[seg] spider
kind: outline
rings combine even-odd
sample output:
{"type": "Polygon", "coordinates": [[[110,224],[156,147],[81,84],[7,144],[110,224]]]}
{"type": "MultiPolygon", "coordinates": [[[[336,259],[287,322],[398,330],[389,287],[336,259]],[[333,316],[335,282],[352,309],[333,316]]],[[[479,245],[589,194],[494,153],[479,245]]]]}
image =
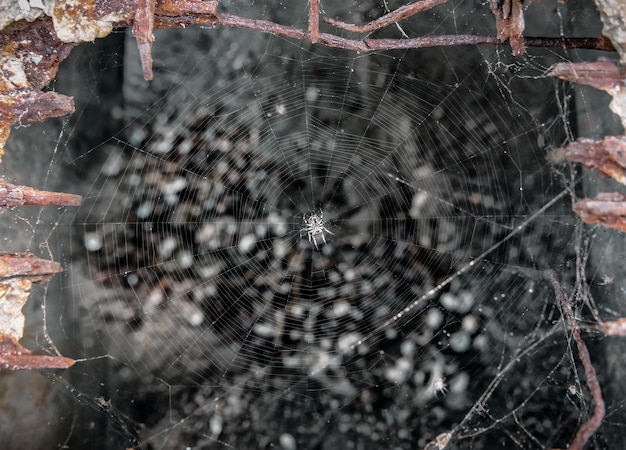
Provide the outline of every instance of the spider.
{"type": "Polygon", "coordinates": [[[435,396],[438,396],[439,394],[444,395],[447,393],[448,389],[445,379],[442,377],[438,377],[433,380],[431,384],[432,384],[431,388],[435,396]]]}
{"type": "Polygon", "coordinates": [[[324,232],[335,235],[324,226],[323,213],[321,210],[319,215],[314,213],[308,217],[303,217],[305,227],[301,230],[301,234],[307,232],[309,242],[314,245],[319,252],[318,240],[318,236],[321,236],[322,240],[325,245],[327,244],[325,237],[324,232]]]}

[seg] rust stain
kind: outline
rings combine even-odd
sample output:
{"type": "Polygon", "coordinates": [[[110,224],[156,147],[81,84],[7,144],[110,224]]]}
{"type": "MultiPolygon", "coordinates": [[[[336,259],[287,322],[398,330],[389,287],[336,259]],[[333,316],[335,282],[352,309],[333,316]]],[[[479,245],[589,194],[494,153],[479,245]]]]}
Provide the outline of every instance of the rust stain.
{"type": "Polygon", "coordinates": [[[154,38],[153,33],[156,24],[162,25],[162,21],[159,18],[175,17],[183,23],[187,20],[192,20],[192,16],[206,16],[213,17],[217,14],[218,2],[214,1],[182,0],[178,1],[174,0],[162,0],[157,3],[156,0],[136,0],[134,19],[132,26],[132,31],[137,41],[144,79],[149,80],[153,80],[153,61],[151,52],[154,38]]]}
{"type": "Polygon", "coordinates": [[[59,356],[34,355],[27,349],[22,346],[17,342],[9,337],[0,335],[0,370],[46,369],[51,369],[56,368],[65,369],[74,365],[75,361],[70,358],[59,356]]]}
{"type": "Polygon", "coordinates": [[[604,193],[598,194],[594,199],[584,199],[575,203],[572,208],[581,218],[585,223],[592,224],[600,223],[607,227],[616,229],[626,233],[626,195],[615,192],[613,193],[604,193]]]}
{"type": "Polygon", "coordinates": [[[52,14],[54,25],[58,38],[64,42],[82,42],[91,41],[108,35],[118,24],[126,23],[133,17],[132,10],[134,2],[119,0],[56,0],[52,14]]]}
{"type": "Polygon", "coordinates": [[[602,322],[601,325],[603,332],[606,336],[626,336],[626,318],[620,318],[614,321],[610,321],[602,322]]]}
{"type": "Polygon", "coordinates": [[[41,89],[48,85],[51,79],[56,75],[59,63],[67,57],[76,44],[62,42],[56,34],[52,21],[48,18],[42,18],[31,23],[23,21],[12,23],[0,32],[0,54],[13,58],[23,64],[23,71],[27,78],[28,86],[20,86],[41,89]]]}
{"type": "Polygon", "coordinates": [[[15,122],[30,121],[41,121],[47,118],[68,114],[74,111],[73,99],[53,92],[40,92],[56,75],[60,63],[66,58],[77,43],[103,37],[110,33],[114,27],[128,24],[134,16],[134,2],[125,0],[55,0],[51,17],[43,17],[31,22],[20,20],[11,23],[0,31],[0,161],[12,126],[15,122]]]}
{"type": "Polygon", "coordinates": [[[35,189],[25,186],[19,186],[8,183],[6,180],[0,179],[0,207],[29,206],[47,206],[51,205],[60,206],[80,206],[83,197],[74,194],[51,192],[35,189]]]}
{"type": "Polygon", "coordinates": [[[53,274],[64,271],[59,263],[38,258],[30,253],[10,253],[0,252],[0,283],[3,279],[17,277],[28,277],[33,281],[47,281],[53,274]]]}
{"type": "MultiPolygon", "coordinates": [[[[41,92],[56,75],[59,64],[65,59],[76,44],[72,42],[64,42],[55,28],[54,20],[46,17],[29,22],[21,20],[10,24],[0,31],[0,160],[13,124],[31,121],[41,121],[47,118],[68,114],[74,111],[74,103],[72,98],[53,92],[41,92]]],[[[51,368],[67,368],[74,364],[73,360],[62,356],[34,355],[18,342],[23,337],[25,319],[22,310],[29,297],[32,284],[47,281],[62,269],[58,263],[40,259],[28,253],[0,253],[0,369],[9,370],[51,368]]],[[[12,207],[22,205],[60,205],[75,206],[81,204],[82,198],[78,195],[42,191],[25,186],[17,186],[0,179],[0,207],[12,207]]],[[[55,7],[68,6],[68,13],[72,11],[69,5],[86,7],[94,3],[68,0],[55,2],[55,7]]],[[[83,32],[91,30],[99,38],[102,34],[78,18],[74,30],[83,32]]],[[[92,8],[93,14],[104,14],[108,20],[119,17],[101,8],[98,12],[92,8]]],[[[111,29],[110,25],[104,24],[102,30],[111,29]]],[[[70,34],[67,29],[60,33],[70,34]]],[[[103,25],[96,21],[97,26],[103,25]]]]}
{"type": "Polygon", "coordinates": [[[588,168],[597,170],[606,176],[610,177],[623,184],[626,184],[626,136],[609,136],[600,141],[590,139],[582,138],[568,145],[563,151],[563,157],[569,161],[583,164],[588,168]]]}
{"type": "Polygon", "coordinates": [[[523,33],[525,28],[525,24],[523,12],[523,0],[512,0],[510,21],[508,25],[509,31],[509,43],[512,49],[513,55],[520,55],[526,53],[526,47],[524,41],[523,33]]]}
{"type": "Polygon", "coordinates": [[[74,364],[74,360],[60,356],[46,356],[32,355],[30,351],[19,344],[19,340],[22,338],[25,319],[22,310],[29,297],[31,288],[33,283],[48,281],[54,274],[63,271],[59,263],[40,259],[29,253],[0,253],[0,369],[8,370],[50,368],[67,368],[74,364]]]}
{"type": "Polygon", "coordinates": [[[10,127],[15,123],[26,121],[40,121],[50,117],[60,116],[74,111],[73,99],[53,92],[40,92],[57,73],[59,63],[68,56],[75,44],[68,44],[60,41],[57,37],[50,19],[39,19],[31,23],[23,21],[12,23],[0,32],[0,161],[4,151],[4,145],[10,133],[10,127]]]}
{"type": "Polygon", "coordinates": [[[213,16],[217,13],[218,1],[182,0],[162,0],[156,5],[156,0],[56,0],[50,17],[42,17],[31,22],[21,20],[11,23],[0,31],[0,161],[13,124],[28,121],[38,121],[74,112],[74,103],[72,98],[53,92],[40,92],[56,75],[60,63],[66,58],[77,43],[103,37],[110,33],[114,27],[133,24],[133,32],[137,39],[144,75],[147,80],[152,78],[152,58],[151,54],[155,14],[165,17],[184,17],[196,15],[213,16]]]}
{"type": "Polygon", "coordinates": [[[525,22],[523,12],[523,0],[490,0],[490,7],[496,21],[496,35],[498,40],[503,43],[508,42],[511,47],[513,55],[520,55],[525,53],[526,49],[523,34],[525,27],[525,22]]]}
{"type": "Polygon", "coordinates": [[[156,14],[166,16],[178,16],[190,14],[213,15],[217,15],[218,5],[218,1],[186,0],[160,0],[156,5],[156,14]]]}
{"type": "Polygon", "coordinates": [[[152,59],[151,49],[152,51],[154,22],[155,0],[137,0],[135,16],[132,28],[133,35],[135,36],[139,50],[141,65],[145,80],[153,80],[152,59]]]}
{"type": "Polygon", "coordinates": [[[608,59],[601,58],[597,62],[569,63],[559,63],[552,65],[547,76],[557,77],[562,79],[568,81],[593,87],[610,93],[615,90],[619,90],[626,86],[626,67],[620,67],[608,59]]]}
{"type": "MultiPolygon", "coordinates": [[[[621,118],[623,126],[626,127],[626,67],[621,67],[609,60],[602,58],[595,62],[589,63],[559,63],[552,66],[547,75],[557,77],[567,81],[589,86],[605,91],[613,97],[610,106],[611,110],[621,118]]],[[[554,153],[568,161],[582,163],[587,167],[598,171],[622,184],[626,184],[626,136],[609,136],[600,141],[581,138],[564,148],[558,150],[554,153]]],[[[582,219],[586,223],[594,224],[599,223],[626,233],[626,197],[619,193],[601,193],[593,199],[584,199],[574,204],[573,209],[582,219]]]]}
{"type": "Polygon", "coordinates": [[[28,89],[10,91],[8,94],[0,94],[0,126],[9,127],[15,123],[33,121],[42,121],[47,118],[52,117],[56,117],[74,112],[74,100],[70,97],[52,92],[44,92],[28,89]]]}

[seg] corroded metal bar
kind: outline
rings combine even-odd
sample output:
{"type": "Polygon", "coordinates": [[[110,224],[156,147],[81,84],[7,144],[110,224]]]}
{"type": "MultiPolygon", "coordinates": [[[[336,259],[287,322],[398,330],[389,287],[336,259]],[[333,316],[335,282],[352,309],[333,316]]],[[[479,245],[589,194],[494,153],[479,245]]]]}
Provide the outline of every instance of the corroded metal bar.
{"type": "Polygon", "coordinates": [[[626,195],[615,192],[613,193],[604,193],[598,194],[594,199],[584,199],[575,203],[573,206],[574,211],[580,216],[585,223],[591,224],[600,223],[607,227],[616,229],[626,233],[626,195]]]}
{"type": "Polygon", "coordinates": [[[82,196],[74,194],[53,192],[39,190],[26,186],[21,186],[10,184],[6,180],[0,179],[0,207],[31,206],[47,206],[51,205],[60,206],[80,206],[82,200],[82,196]]]}
{"type": "Polygon", "coordinates": [[[626,136],[609,136],[600,141],[590,139],[582,138],[570,143],[567,147],[553,151],[553,155],[560,159],[564,159],[571,162],[582,163],[588,168],[596,170],[600,172],[604,175],[612,178],[622,184],[626,184],[626,136]]]}
{"type": "Polygon", "coordinates": [[[31,351],[20,345],[18,340],[22,339],[25,319],[22,310],[29,297],[32,283],[47,282],[54,274],[62,271],[62,267],[58,263],[37,258],[33,255],[28,253],[11,254],[7,253],[0,253],[0,369],[10,370],[50,368],[67,368],[74,364],[74,360],[62,356],[32,355],[31,351]]]}
{"type": "Polygon", "coordinates": [[[63,369],[71,367],[76,362],[70,358],[59,356],[35,355],[15,341],[0,335],[0,370],[43,369],[49,369],[58,368],[63,369]]]}

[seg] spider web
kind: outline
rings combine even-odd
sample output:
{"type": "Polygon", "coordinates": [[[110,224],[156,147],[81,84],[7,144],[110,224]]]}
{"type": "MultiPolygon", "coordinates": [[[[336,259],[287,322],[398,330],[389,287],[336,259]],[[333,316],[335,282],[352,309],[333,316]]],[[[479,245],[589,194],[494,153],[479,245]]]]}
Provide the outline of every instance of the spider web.
{"type": "MultiPolygon", "coordinates": [[[[71,446],[169,448],[493,448],[564,448],[592,408],[546,272],[556,269],[564,283],[573,283],[585,254],[582,231],[568,206],[579,178],[547,164],[546,152],[570,139],[569,90],[542,75],[550,64],[572,55],[542,50],[514,60],[505,49],[459,48],[356,54],[239,30],[193,30],[158,32],[155,44],[155,79],[151,86],[142,81],[130,38],[124,53],[124,102],[111,112],[116,129],[94,145],[75,150],[62,133],[58,147],[66,153],[66,161],[52,160],[50,173],[64,166],[77,168],[86,188],[84,205],[54,224],[55,243],[67,235],[71,246],[57,250],[68,271],[61,291],[73,300],[60,317],[46,317],[46,326],[72,342],[66,354],[80,360],[71,372],[52,376],[65,398],[75,399],[70,430],[57,441],[71,446]]],[[[461,33],[466,5],[440,8],[383,33],[421,35],[425,24],[461,33]]],[[[306,20],[306,8],[260,5],[246,9],[234,2],[221,5],[227,10],[296,25],[306,20]]],[[[378,5],[361,4],[341,8],[362,17],[382,14],[378,5]]],[[[88,109],[71,122],[69,137],[78,137],[88,109]]]]}

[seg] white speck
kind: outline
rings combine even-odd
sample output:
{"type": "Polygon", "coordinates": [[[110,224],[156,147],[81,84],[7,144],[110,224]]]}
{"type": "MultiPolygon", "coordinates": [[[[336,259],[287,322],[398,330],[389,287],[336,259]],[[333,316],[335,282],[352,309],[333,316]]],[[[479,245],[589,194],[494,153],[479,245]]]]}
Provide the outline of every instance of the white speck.
{"type": "Polygon", "coordinates": [[[184,155],[190,152],[194,145],[193,140],[189,139],[185,139],[180,145],[179,143],[177,150],[179,154],[183,154],[184,155]]]}
{"type": "Polygon", "coordinates": [[[290,306],[290,311],[292,316],[296,318],[300,318],[304,316],[305,313],[305,309],[302,304],[298,303],[295,303],[290,306]]]}
{"type": "Polygon", "coordinates": [[[259,336],[269,338],[269,337],[273,337],[275,334],[275,328],[265,323],[257,323],[254,327],[254,332],[259,336]]]}
{"type": "Polygon", "coordinates": [[[437,329],[442,324],[443,320],[443,314],[437,307],[433,307],[428,309],[426,317],[426,323],[429,327],[433,329],[437,329]]]}
{"type": "Polygon", "coordinates": [[[125,167],[126,163],[122,154],[122,153],[116,150],[112,150],[108,157],[106,161],[102,166],[101,170],[103,175],[108,176],[115,176],[119,174],[121,170],[125,167]]]}
{"type": "Polygon", "coordinates": [[[343,335],[338,339],[337,346],[338,350],[343,354],[347,353],[351,353],[351,348],[361,339],[361,335],[358,333],[349,333],[343,335]]]}
{"type": "Polygon", "coordinates": [[[284,433],[280,435],[279,440],[281,446],[283,450],[296,450],[297,448],[297,444],[295,439],[291,434],[287,433],[284,433]]]}
{"type": "Polygon", "coordinates": [[[462,291],[455,295],[449,293],[445,293],[440,297],[440,302],[443,307],[449,311],[454,312],[463,313],[467,312],[471,308],[474,303],[474,298],[472,294],[468,291],[462,291]]]}
{"type": "Polygon", "coordinates": [[[392,367],[385,370],[385,378],[391,382],[400,383],[404,381],[405,381],[404,376],[404,375],[399,369],[395,367],[392,367]]]}
{"type": "Polygon", "coordinates": [[[264,236],[266,235],[268,230],[268,226],[265,224],[260,224],[255,227],[255,234],[258,236],[264,236]]]}
{"type": "Polygon", "coordinates": [[[310,103],[310,102],[314,102],[318,97],[319,93],[318,89],[314,87],[308,87],[306,91],[305,96],[305,100],[310,103]]]}
{"type": "Polygon", "coordinates": [[[318,290],[318,294],[320,298],[325,299],[331,299],[335,297],[336,295],[336,289],[335,289],[331,287],[324,287],[326,288],[321,288],[318,290]]]}
{"type": "Polygon", "coordinates": [[[429,206],[429,194],[424,191],[418,191],[414,196],[412,202],[411,208],[409,212],[409,215],[414,218],[418,218],[424,214],[424,208],[429,206]]]}
{"type": "Polygon", "coordinates": [[[250,252],[254,249],[256,242],[256,237],[252,234],[248,234],[243,236],[240,240],[239,245],[239,249],[241,253],[246,254],[250,252]]]}
{"type": "Polygon", "coordinates": [[[371,294],[374,290],[371,281],[367,280],[364,280],[361,284],[361,295],[365,296],[371,294]]]}
{"type": "Polygon", "coordinates": [[[537,145],[541,148],[543,148],[545,145],[545,138],[543,133],[539,133],[537,137],[537,145]]]}
{"type": "Polygon", "coordinates": [[[301,357],[297,355],[292,355],[281,358],[282,363],[286,368],[297,369],[301,367],[304,363],[301,357]]]}
{"type": "Polygon", "coordinates": [[[134,130],[133,130],[130,135],[128,139],[129,139],[129,144],[132,146],[137,147],[141,146],[142,141],[146,138],[147,134],[148,134],[146,129],[142,128],[138,128],[134,130]]]}
{"type": "Polygon", "coordinates": [[[142,203],[138,206],[136,213],[139,219],[145,219],[149,217],[149,216],[152,212],[153,208],[153,206],[152,202],[149,201],[142,203]]]}
{"type": "Polygon", "coordinates": [[[489,208],[493,207],[495,204],[494,198],[490,195],[485,195],[483,196],[482,197],[482,203],[484,207],[489,208]]]}
{"type": "Polygon", "coordinates": [[[455,375],[449,384],[450,386],[450,391],[458,394],[466,392],[469,385],[469,375],[465,372],[460,372],[459,374],[455,375]]]}
{"type": "Polygon", "coordinates": [[[161,257],[165,258],[169,258],[178,245],[177,239],[171,236],[164,239],[160,244],[158,248],[158,252],[161,257]]]}
{"type": "Polygon", "coordinates": [[[466,332],[471,334],[472,333],[476,331],[478,327],[478,321],[476,317],[476,316],[470,314],[463,317],[462,322],[462,329],[466,332]]]}
{"type": "Polygon", "coordinates": [[[134,273],[128,273],[130,274],[126,274],[126,279],[129,285],[133,286],[137,284],[139,281],[139,277],[134,273]]]}
{"type": "Polygon", "coordinates": [[[272,231],[275,235],[280,236],[284,235],[287,231],[287,225],[283,218],[278,215],[279,214],[274,213],[270,213],[267,218],[267,221],[270,225],[272,231]]]}
{"type": "Polygon", "coordinates": [[[412,364],[410,360],[404,357],[400,357],[396,362],[396,366],[401,370],[404,372],[407,372],[407,374],[411,371],[412,367],[412,364]]]}
{"type": "Polygon", "coordinates": [[[214,414],[211,418],[209,422],[211,432],[212,432],[213,436],[218,436],[221,434],[223,427],[223,420],[222,416],[218,414],[214,414]]]}
{"type": "Polygon", "coordinates": [[[483,335],[478,335],[480,336],[475,337],[473,343],[474,348],[475,348],[480,351],[486,351],[488,348],[488,339],[487,337],[483,335]]]}
{"type": "Polygon", "coordinates": [[[328,338],[324,338],[320,340],[319,344],[320,348],[326,351],[327,351],[331,350],[333,346],[333,342],[329,339],[328,338]]]}
{"type": "Polygon", "coordinates": [[[165,154],[169,152],[173,147],[173,139],[170,139],[172,140],[166,138],[166,139],[156,142],[151,146],[149,148],[150,151],[157,154],[165,154]]]}
{"type": "Polygon", "coordinates": [[[165,194],[163,197],[164,202],[169,205],[176,205],[179,201],[179,197],[175,194],[169,193],[171,194],[165,194]]]}
{"type": "MultiPolygon", "coordinates": [[[[327,370],[339,367],[341,363],[341,358],[333,356],[327,352],[316,351],[312,351],[309,356],[310,363],[309,364],[311,368],[310,373],[311,376],[324,376],[324,374],[327,370]]],[[[310,339],[309,342],[311,342],[315,339],[310,339]]]]}
{"type": "Polygon", "coordinates": [[[341,378],[332,382],[330,387],[333,393],[346,397],[351,399],[356,397],[359,393],[356,387],[352,385],[348,379],[344,378],[341,378]]]}
{"type": "Polygon", "coordinates": [[[301,331],[297,330],[291,330],[289,334],[289,338],[294,341],[298,341],[302,339],[303,335],[303,334],[301,331]]]}
{"type": "Polygon", "coordinates": [[[425,384],[426,378],[426,373],[422,370],[417,370],[414,374],[412,378],[413,382],[418,386],[422,386],[425,384]]]}
{"type": "Polygon", "coordinates": [[[193,303],[187,301],[183,301],[180,305],[182,312],[185,318],[190,325],[195,327],[201,325],[204,321],[204,315],[198,306],[193,303]]]}
{"type": "Polygon", "coordinates": [[[282,258],[286,256],[288,254],[290,247],[289,243],[286,241],[280,241],[275,244],[274,251],[277,258],[282,258]]]}
{"type": "Polygon", "coordinates": [[[471,339],[469,335],[463,331],[458,331],[451,336],[450,341],[450,347],[455,351],[459,353],[466,351],[470,347],[471,343],[471,339]]]}
{"type": "Polygon", "coordinates": [[[365,312],[358,308],[352,308],[351,310],[350,317],[356,321],[362,321],[365,314],[365,312]]]}
{"type": "Polygon", "coordinates": [[[179,268],[184,270],[192,267],[194,261],[192,253],[188,250],[184,250],[178,253],[176,258],[178,263],[179,268]]]}
{"type": "Polygon", "coordinates": [[[177,178],[168,183],[163,183],[160,187],[161,192],[166,195],[170,195],[175,194],[179,192],[185,188],[188,184],[186,179],[182,177],[177,177],[177,178]]]}
{"type": "Polygon", "coordinates": [[[351,308],[351,306],[349,302],[344,300],[339,300],[334,303],[334,305],[333,312],[335,317],[342,317],[349,313],[351,308]]]}
{"type": "Polygon", "coordinates": [[[100,250],[103,244],[102,239],[100,234],[96,232],[92,232],[90,233],[86,233],[84,239],[84,244],[86,249],[91,252],[100,250]]]}
{"type": "Polygon", "coordinates": [[[156,288],[150,292],[144,304],[144,312],[149,313],[151,312],[162,303],[165,297],[162,289],[156,288]]]}
{"type": "MultiPolygon", "coordinates": [[[[210,279],[215,277],[219,275],[221,271],[221,266],[218,264],[212,264],[214,265],[203,266],[199,266],[201,267],[195,266],[202,279],[210,279]]],[[[211,289],[215,289],[214,286],[210,286],[211,289]]]]}
{"type": "Polygon", "coordinates": [[[404,358],[400,358],[396,361],[396,365],[388,368],[385,371],[385,377],[391,382],[398,383],[402,383],[407,380],[411,372],[412,364],[408,359],[404,358]]]}
{"type": "Polygon", "coordinates": [[[414,342],[413,342],[409,340],[406,340],[402,342],[400,349],[402,355],[408,358],[412,358],[415,352],[416,347],[414,342]]]}

